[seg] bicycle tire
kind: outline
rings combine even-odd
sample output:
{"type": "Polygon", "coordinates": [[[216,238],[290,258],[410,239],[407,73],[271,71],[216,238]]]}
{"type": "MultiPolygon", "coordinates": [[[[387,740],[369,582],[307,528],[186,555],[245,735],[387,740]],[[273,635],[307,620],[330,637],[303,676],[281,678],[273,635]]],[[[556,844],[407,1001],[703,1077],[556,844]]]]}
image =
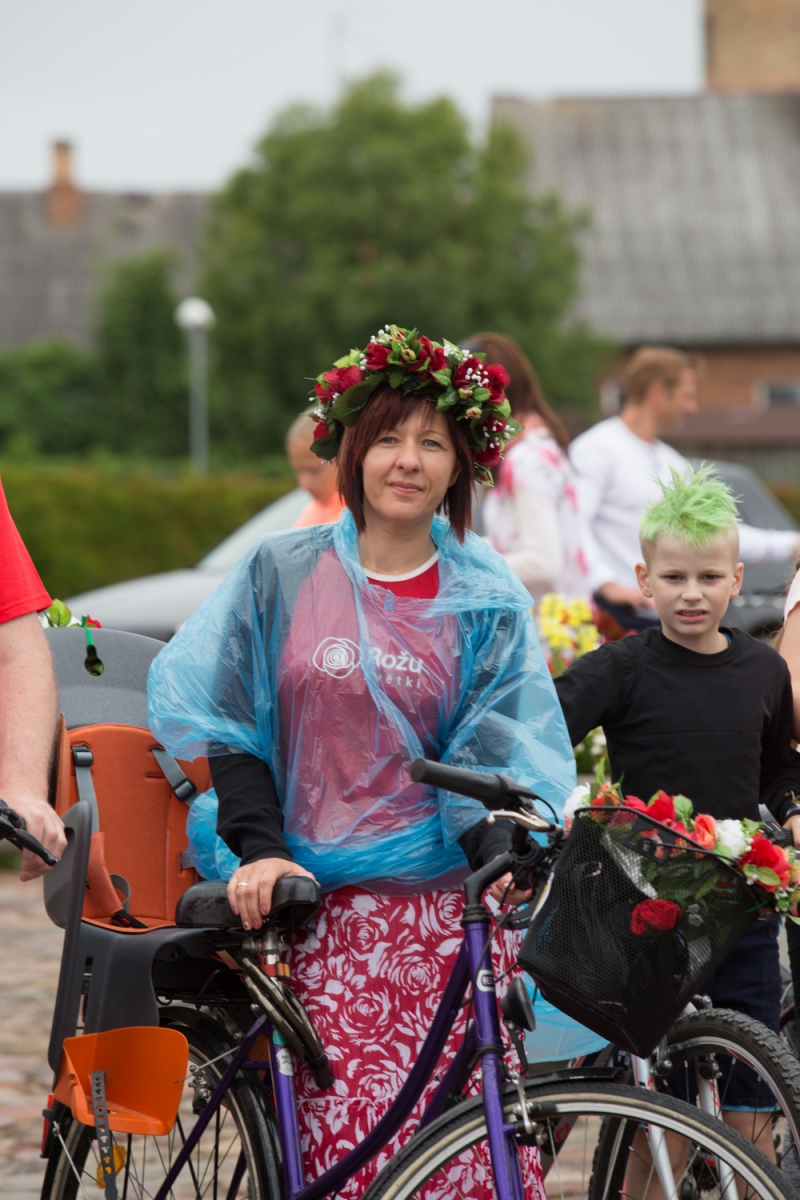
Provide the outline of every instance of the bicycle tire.
{"type": "MultiPolygon", "coordinates": [[[[274,1120],[263,1085],[254,1072],[239,1072],[226,1094],[223,1106],[211,1122],[193,1155],[191,1168],[186,1167],[173,1185],[173,1200],[196,1200],[227,1195],[240,1150],[245,1154],[245,1171],[235,1195],[254,1200],[279,1200],[284,1194],[279,1145],[274,1120]]],[[[54,1137],[40,1200],[82,1200],[76,1170],[88,1195],[97,1194],[97,1159],[94,1129],[74,1121],[68,1113],[60,1127],[62,1142],[54,1137]]],[[[142,1200],[154,1196],[180,1146],[178,1123],[165,1138],[113,1136],[115,1145],[125,1152],[125,1164],[118,1169],[118,1192],[129,1200],[142,1200]]],[[[189,1063],[202,1068],[213,1088],[219,1080],[226,1061],[209,1064],[210,1060],[237,1047],[222,1025],[192,1010],[168,1009],[162,1023],[183,1032],[189,1042],[189,1063]]],[[[193,1120],[193,1088],[186,1086],[178,1117],[185,1136],[193,1120]]]]}
{"type": "MultiPolygon", "coordinates": [[[[800,1064],[779,1036],[757,1021],[741,1013],[724,1009],[708,1009],[683,1016],[671,1027],[667,1039],[667,1048],[659,1056],[662,1062],[669,1060],[674,1068],[667,1080],[678,1080],[688,1066],[712,1055],[728,1062],[728,1083],[732,1079],[738,1064],[755,1070],[765,1090],[769,1089],[776,1102],[771,1111],[754,1112],[750,1136],[753,1141],[768,1124],[780,1166],[795,1188],[800,1182],[800,1167],[796,1148],[800,1143],[800,1064]]],[[[625,1144],[627,1133],[610,1122],[602,1126],[598,1144],[598,1160],[609,1174],[613,1175],[612,1161],[615,1143],[625,1144]]],[[[615,1184],[619,1186],[624,1164],[617,1169],[615,1184]]],[[[720,1097],[724,1109],[724,1089],[720,1097]]]]}
{"type": "MultiPolygon", "coordinates": [[[[622,1127],[649,1124],[688,1138],[701,1152],[722,1157],[744,1180],[751,1196],[764,1200],[798,1200],[779,1169],[735,1131],[684,1102],[624,1084],[598,1084],[591,1081],[530,1081],[525,1082],[526,1103],[556,1105],[554,1114],[543,1118],[534,1116],[544,1155],[552,1163],[546,1182],[548,1198],[587,1196],[595,1200],[623,1200],[624,1191],[610,1192],[599,1174],[601,1167],[594,1153],[584,1153],[584,1178],[577,1180],[573,1169],[567,1178],[568,1159],[564,1155],[581,1119],[587,1130],[606,1119],[616,1120],[622,1127]],[[565,1141],[559,1138],[566,1122],[571,1131],[565,1141]]],[[[486,1175],[487,1133],[481,1097],[462,1103],[414,1136],[372,1183],[362,1200],[410,1200],[424,1195],[425,1200],[451,1200],[462,1195],[481,1196],[493,1189],[486,1175]],[[474,1184],[468,1191],[460,1190],[456,1181],[467,1169],[474,1184]]],[[[519,1104],[516,1090],[508,1088],[503,1099],[507,1120],[520,1121],[514,1110],[519,1104]]],[[[541,1193],[525,1180],[525,1199],[541,1193]]]]}

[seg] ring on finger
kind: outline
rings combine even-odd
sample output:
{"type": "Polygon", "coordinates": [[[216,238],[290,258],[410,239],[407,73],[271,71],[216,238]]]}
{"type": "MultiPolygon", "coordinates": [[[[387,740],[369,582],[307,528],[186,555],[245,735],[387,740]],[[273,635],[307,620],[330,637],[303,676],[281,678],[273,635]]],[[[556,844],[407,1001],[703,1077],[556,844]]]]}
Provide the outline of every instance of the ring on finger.
{"type": "Polygon", "coordinates": [[[249,885],[245,882],[239,881],[241,882],[237,882],[236,886],[237,890],[240,889],[245,888],[245,890],[248,886],[249,885]]]}

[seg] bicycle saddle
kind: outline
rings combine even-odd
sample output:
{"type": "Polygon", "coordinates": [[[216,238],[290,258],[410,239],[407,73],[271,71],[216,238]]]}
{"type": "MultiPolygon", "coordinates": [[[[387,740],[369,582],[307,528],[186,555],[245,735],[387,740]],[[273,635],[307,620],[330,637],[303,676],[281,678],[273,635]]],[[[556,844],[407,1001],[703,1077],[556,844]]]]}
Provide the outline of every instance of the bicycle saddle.
{"type": "MultiPolygon", "coordinates": [[[[234,914],[228,902],[226,882],[221,880],[200,882],[187,889],[180,898],[176,907],[176,924],[181,927],[229,928],[241,928],[241,918],[234,914]]],[[[273,892],[271,910],[264,927],[274,926],[291,936],[306,927],[316,913],[320,903],[320,890],[313,880],[304,876],[284,876],[276,882],[273,892]]]]}

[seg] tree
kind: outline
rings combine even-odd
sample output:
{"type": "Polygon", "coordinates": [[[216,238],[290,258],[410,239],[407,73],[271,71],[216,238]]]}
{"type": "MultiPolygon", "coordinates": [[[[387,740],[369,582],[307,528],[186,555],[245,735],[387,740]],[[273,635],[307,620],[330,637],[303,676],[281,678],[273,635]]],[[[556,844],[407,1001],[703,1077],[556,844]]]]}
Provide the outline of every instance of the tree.
{"type": "Polygon", "coordinates": [[[187,398],[184,367],[185,353],[182,334],[175,324],[174,313],[177,301],[168,276],[173,259],[168,251],[154,251],[116,266],[100,296],[97,342],[101,382],[106,398],[104,443],[117,452],[150,455],[185,455],[187,451],[187,398]]]}
{"type": "Polygon", "coordinates": [[[56,342],[40,342],[0,353],[0,452],[9,457],[26,457],[38,454],[81,455],[103,441],[104,411],[96,359],[72,346],[56,342]]]}
{"type": "Polygon", "coordinates": [[[254,165],[239,171],[214,200],[204,246],[204,290],[218,317],[214,338],[217,387],[215,422],[219,436],[251,451],[273,449],[289,421],[306,401],[311,378],[351,347],[360,346],[386,321],[419,328],[434,338],[460,339],[479,329],[494,328],[514,335],[530,354],[555,405],[593,408],[593,377],[609,346],[565,319],[578,285],[579,257],[575,239],[584,217],[566,212],[557,197],[532,198],[525,187],[526,156],[518,137],[510,128],[494,127],[482,145],[470,143],[466,121],[447,98],[413,106],[401,103],[395,78],[382,73],[353,86],[330,113],[295,106],[278,117],[257,149],[254,165]]]}

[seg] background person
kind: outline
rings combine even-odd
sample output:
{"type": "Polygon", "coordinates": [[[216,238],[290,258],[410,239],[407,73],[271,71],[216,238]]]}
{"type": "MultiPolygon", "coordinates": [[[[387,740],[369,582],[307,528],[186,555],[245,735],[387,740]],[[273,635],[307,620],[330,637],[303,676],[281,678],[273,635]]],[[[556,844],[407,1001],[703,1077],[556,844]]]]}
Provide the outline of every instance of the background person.
{"type": "Polygon", "coordinates": [[[495,474],[495,486],[486,496],[482,511],[483,525],[492,547],[500,553],[537,602],[548,592],[557,592],[569,599],[589,596],[590,587],[586,548],[588,531],[580,511],[574,473],[568,455],[569,438],[561,422],[545,400],[536,372],[519,344],[505,334],[489,332],[474,335],[463,344],[468,350],[484,353],[486,364],[502,364],[511,379],[506,391],[513,419],[523,427],[523,433],[510,447],[495,474]]]}
{"type": "MultiPolygon", "coordinates": [[[[306,1071],[298,1081],[298,1105],[308,1173],[314,1176],[361,1140],[390,1104],[416,1058],[423,1028],[432,1016],[458,951],[465,874],[509,846],[510,829],[487,825],[482,804],[410,782],[408,764],[416,755],[506,772],[534,787],[560,811],[574,784],[574,757],[529,611],[529,595],[499,556],[469,529],[475,471],[485,471],[486,448],[468,439],[477,425],[493,431],[492,466],[502,452],[496,426],[507,414],[499,368],[490,377],[476,358],[393,328],[381,331],[350,366],[329,371],[318,379],[320,452],[336,456],[347,509],[338,524],[268,536],[249,553],[154,661],[150,676],[150,721],[156,736],[185,759],[208,753],[219,802],[218,830],[241,861],[227,893],[246,928],[259,928],[281,875],[313,874],[325,893],[314,933],[290,947],[294,986],[317,1024],[337,1076],[333,1090],[322,1095],[306,1071]],[[446,389],[430,371],[445,372],[468,394],[484,378],[491,382],[494,399],[459,398],[443,413],[435,405],[446,389]],[[355,420],[345,428],[330,415],[334,398],[355,420]]],[[[374,1162],[345,1187],[343,1197],[359,1196],[376,1171],[374,1162]]],[[[492,1191],[465,1178],[462,1191],[478,1200],[492,1191]]],[[[499,935],[510,968],[517,947],[499,935]]],[[[412,1120],[391,1144],[395,1150],[407,1139],[412,1120]]]]}
{"type": "MultiPolygon", "coordinates": [[[[623,376],[623,406],[620,415],[598,423],[571,442],[570,457],[579,477],[581,506],[599,556],[589,564],[597,599],[625,629],[644,629],[659,621],[637,587],[635,570],[639,555],[638,526],[645,509],[659,498],[659,481],[668,481],[671,467],[684,475],[692,470],[684,457],[660,439],[662,434],[679,426],[685,417],[697,411],[697,379],[692,360],[679,351],[664,347],[643,347],[631,357],[623,376]]],[[[744,563],[787,560],[797,554],[800,544],[797,532],[766,530],[739,524],[740,553],[744,563]]]]}
{"type": "MultiPolygon", "coordinates": [[[[0,797],[25,819],[28,831],[58,858],[66,846],[62,823],[48,802],[49,767],[53,748],[57,713],[57,694],[50,652],[43,630],[36,614],[49,606],[51,602],[12,519],[0,485],[0,797]]],[[[21,880],[33,879],[50,869],[31,851],[23,851],[21,880]]]]}
{"type": "Polygon", "coordinates": [[[312,452],[311,447],[314,436],[315,423],[309,415],[301,414],[293,423],[286,436],[286,453],[299,486],[311,494],[312,499],[293,524],[295,528],[331,523],[338,520],[344,504],[338,489],[338,475],[334,465],[321,459],[312,452]]]}

